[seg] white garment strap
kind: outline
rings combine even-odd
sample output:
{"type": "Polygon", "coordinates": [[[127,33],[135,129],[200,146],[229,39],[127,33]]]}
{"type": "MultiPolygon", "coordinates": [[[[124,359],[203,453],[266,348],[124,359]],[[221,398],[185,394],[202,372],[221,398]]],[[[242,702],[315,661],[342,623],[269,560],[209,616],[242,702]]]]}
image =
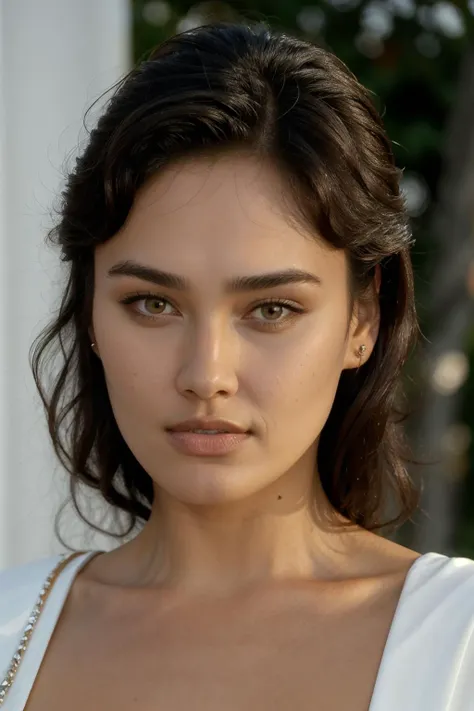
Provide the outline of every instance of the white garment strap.
{"type": "Polygon", "coordinates": [[[466,558],[450,557],[433,552],[424,555],[407,586],[391,628],[369,711],[474,711],[474,561],[466,558]]]}
{"type": "MultiPolygon", "coordinates": [[[[22,711],[25,707],[36,677],[70,589],[78,573],[86,563],[101,551],[89,551],[79,555],[70,561],[60,573],[53,584],[36,623],[34,630],[17,671],[12,685],[9,689],[0,711],[22,711]]],[[[56,556],[54,568],[62,560],[62,556],[56,556]]],[[[35,598],[39,596],[41,587],[35,593],[35,598]]]]}

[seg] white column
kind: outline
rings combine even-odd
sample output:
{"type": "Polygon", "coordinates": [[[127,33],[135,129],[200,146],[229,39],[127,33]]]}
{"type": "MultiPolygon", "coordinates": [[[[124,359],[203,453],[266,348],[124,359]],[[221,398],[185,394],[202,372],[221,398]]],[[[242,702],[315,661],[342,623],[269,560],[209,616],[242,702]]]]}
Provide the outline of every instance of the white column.
{"type": "MultiPolygon", "coordinates": [[[[62,551],[53,534],[53,519],[67,492],[67,475],[56,461],[49,443],[44,417],[29,366],[28,353],[32,340],[46,323],[60,291],[61,277],[58,254],[46,248],[44,238],[54,219],[52,208],[58,201],[64,174],[87,135],[82,126],[84,114],[89,105],[129,69],[131,61],[130,38],[130,9],[127,0],[3,0],[0,4],[0,407],[0,569],[62,551]]],[[[72,515],[63,516],[63,532],[73,545],[104,548],[105,538],[85,539],[86,526],[75,524],[72,515]]],[[[91,115],[97,117],[97,106],[91,115]]]]}

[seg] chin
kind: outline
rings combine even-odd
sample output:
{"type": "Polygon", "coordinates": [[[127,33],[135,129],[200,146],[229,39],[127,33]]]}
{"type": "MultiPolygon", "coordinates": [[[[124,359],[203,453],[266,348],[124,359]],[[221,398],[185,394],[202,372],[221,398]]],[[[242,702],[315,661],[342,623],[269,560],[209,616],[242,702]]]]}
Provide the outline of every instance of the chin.
{"type": "Polygon", "coordinates": [[[245,481],[240,468],[233,476],[228,469],[210,471],[208,464],[203,471],[199,471],[199,467],[195,467],[192,474],[185,474],[175,470],[173,481],[157,481],[158,486],[170,496],[184,504],[200,506],[214,506],[225,505],[240,501],[258,493],[261,489],[265,488],[265,483],[259,486],[255,480],[245,481]]]}

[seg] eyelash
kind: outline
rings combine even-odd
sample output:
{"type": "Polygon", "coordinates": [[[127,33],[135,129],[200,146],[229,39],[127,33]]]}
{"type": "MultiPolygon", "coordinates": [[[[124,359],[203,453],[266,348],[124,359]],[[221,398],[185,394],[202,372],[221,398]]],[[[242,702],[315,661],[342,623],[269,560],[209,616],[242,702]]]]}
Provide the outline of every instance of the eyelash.
{"type": "MultiPolygon", "coordinates": [[[[275,330],[299,314],[305,313],[305,309],[298,307],[291,302],[283,299],[278,299],[274,298],[265,300],[255,304],[251,310],[253,311],[264,306],[271,305],[280,306],[287,309],[292,313],[282,319],[274,322],[270,321],[267,322],[263,321],[260,322],[264,327],[270,330],[275,330]]],[[[119,301],[126,306],[142,301],[146,301],[148,299],[152,299],[169,304],[175,308],[173,304],[166,298],[150,292],[139,292],[128,295],[119,301]]],[[[156,316],[146,315],[135,310],[135,315],[148,321],[152,321],[161,316],[161,313],[156,316]]]]}

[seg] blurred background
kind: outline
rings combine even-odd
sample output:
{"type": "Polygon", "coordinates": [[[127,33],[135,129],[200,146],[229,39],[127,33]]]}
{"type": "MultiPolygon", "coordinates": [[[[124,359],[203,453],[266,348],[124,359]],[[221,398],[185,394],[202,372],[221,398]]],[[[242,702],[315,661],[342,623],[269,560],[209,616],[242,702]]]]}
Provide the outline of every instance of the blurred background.
{"type": "MultiPolygon", "coordinates": [[[[422,553],[431,551],[474,558],[474,0],[442,0],[435,2],[404,0],[250,0],[246,2],[155,0],[3,0],[0,4],[0,397],[0,569],[63,550],[54,535],[54,518],[67,494],[67,480],[53,456],[28,363],[29,346],[57,304],[63,281],[56,254],[44,246],[44,237],[54,218],[63,180],[108,97],[102,94],[159,42],[170,35],[215,20],[260,20],[333,50],[372,92],[394,146],[397,162],[403,170],[402,184],[416,239],[413,255],[422,341],[407,368],[408,401],[413,413],[407,425],[415,459],[425,462],[410,466],[410,473],[422,490],[421,510],[391,538],[422,553]],[[95,102],[83,123],[86,110],[95,102]]],[[[110,549],[114,540],[88,530],[66,506],[61,519],[61,531],[72,547],[110,549]]],[[[101,526],[113,525],[113,517],[89,492],[83,492],[88,514],[101,526]]]]}

